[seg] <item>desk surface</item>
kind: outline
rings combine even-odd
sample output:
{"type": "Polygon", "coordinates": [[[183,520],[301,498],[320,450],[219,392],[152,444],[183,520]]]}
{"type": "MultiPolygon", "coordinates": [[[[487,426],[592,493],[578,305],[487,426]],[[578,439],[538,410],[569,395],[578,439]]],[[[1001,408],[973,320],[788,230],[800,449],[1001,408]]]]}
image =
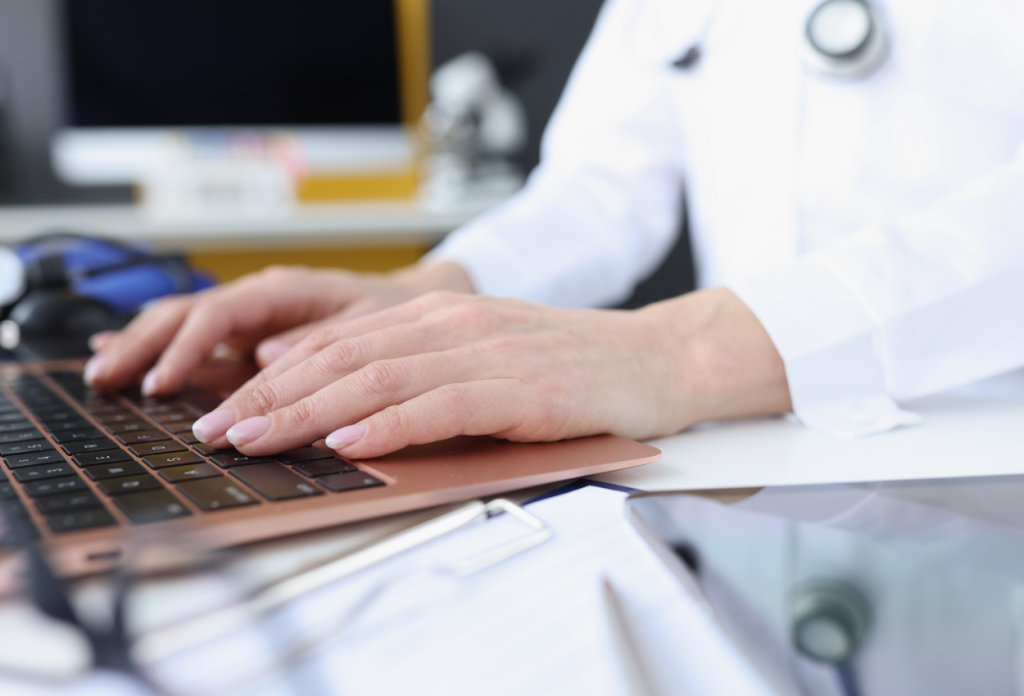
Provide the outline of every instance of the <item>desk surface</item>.
{"type": "MultiPolygon", "coordinates": [[[[664,451],[662,461],[625,471],[599,476],[601,480],[649,490],[700,489],[788,484],[1024,473],[1024,401],[986,397],[945,394],[906,404],[925,418],[923,424],[860,439],[846,439],[811,431],[794,422],[781,418],[708,425],[650,443],[664,451]]],[[[299,539],[280,540],[251,548],[241,559],[242,577],[264,579],[359,545],[412,522],[421,512],[399,518],[390,518],[314,533],[299,539]]],[[[162,623],[173,608],[182,604],[170,599],[195,595],[197,586],[184,579],[180,583],[152,585],[139,598],[137,618],[143,623],[162,623]]],[[[15,636],[20,631],[37,630],[36,620],[20,605],[0,606],[0,635],[15,636]]],[[[50,696],[53,692],[46,687],[8,681],[0,675],[0,692],[28,696],[50,696]]],[[[106,592],[102,583],[87,583],[79,596],[84,606],[104,604],[92,600],[106,592]]]]}
{"type": "Polygon", "coordinates": [[[271,216],[213,216],[201,219],[173,220],[156,219],[144,213],[139,207],[128,205],[55,206],[0,206],[0,244],[11,244],[44,231],[63,228],[122,239],[145,239],[160,248],[217,249],[244,248],[248,250],[306,246],[321,248],[338,245],[430,245],[499,202],[504,198],[481,198],[442,209],[433,209],[417,201],[382,201],[300,205],[290,213],[271,216]]]}
{"type": "Polygon", "coordinates": [[[663,460],[637,468],[599,476],[601,481],[648,490],[703,489],[795,484],[911,479],[1024,473],[1024,401],[987,397],[948,394],[927,397],[905,405],[925,418],[922,424],[862,438],[843,438],[811,430],[785,417],[708,425],[649,443],[663,450],[663,460]]]}

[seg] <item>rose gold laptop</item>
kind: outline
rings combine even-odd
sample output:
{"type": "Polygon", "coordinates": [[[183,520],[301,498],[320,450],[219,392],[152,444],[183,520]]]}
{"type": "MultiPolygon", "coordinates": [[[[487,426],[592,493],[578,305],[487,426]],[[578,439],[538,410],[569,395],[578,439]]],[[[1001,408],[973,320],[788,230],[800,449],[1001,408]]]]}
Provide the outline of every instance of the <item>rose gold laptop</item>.
{"type": "Polygon", "coordinates": [[[119,562],[131,530],[148,530],[152,539],[201,535],[205,546],[216,548],[247,543],[644,464],[661,458],[659,449],[610,435],[550,443],[523,444],[487,438],[458,438],[426,446],[415,446],[375,460],[349,461],[315,445],[264,458],[250,458],[232,450],[216,450],[196,441],[190,429],[194,420],[221,402],[215,394],[192,388],[173,398],[145,399],[137,393],[99,394],[86,387],[81,378],[82,360],[0,364],[0,500],[9,529],[39,539],[59,573],[77,576],[110,568],[119,562]]]}

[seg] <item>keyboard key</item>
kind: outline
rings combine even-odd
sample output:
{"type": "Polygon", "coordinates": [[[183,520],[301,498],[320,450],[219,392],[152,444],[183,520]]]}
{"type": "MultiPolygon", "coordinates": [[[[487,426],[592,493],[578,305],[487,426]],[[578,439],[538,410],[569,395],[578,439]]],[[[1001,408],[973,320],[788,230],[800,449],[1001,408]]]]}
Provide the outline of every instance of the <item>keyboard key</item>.
{"type": "Polygon", "coordinates": [[[117,439],[123,443],[128,445],[166,440],[168,436],[166,433],[155,430],[145,430],[133,432],[117,434],[117,439]]]}
{"type": "Polygon", "coordinates": [[[157,397],[141,399],[140,403],[142,410],[148,414],[163,414],[173,412],[180,411],[182,407],[180,403],[173,399],[157,397]]]}
{"type": "Polygon", "coordinates": [[[169,491],[162,489],[120,495],[114,498],[115,502],[133,523],[142,524],[157,522],[187,516],[191,514],[187,507],[169,491]]]}
{"type": "Polygon", "coordinates": [[[23,418],[17,421],[4,423],[0,423],[0,433],[5,433],[29,430],[34,428],[33,424],[26,419],[23,418]]]}
{"type": "Polygon", "coordinates": [[[0,433],[0,444],[7,444],[39,439],[43,438],[42,433],[35,429],[26,429],[22,428],[15,431],[0,433]]]}
{"type": "Polygon", "coordinates": [[[139,415],[133,411],[123,410],[119,410],[113,412],[97,416],[98,421],[106,425],[124,422],[139,420],[139,415]]]}
{"type": "Polygon", "coordinates": [[[0,423],[5,423],[21,421],[25,419],[24,415],[11,404],[11,409],[7,411],[0,410],[0,423]]]}
{"type": "Polygon", "coordinates": [[[231,473],[239,478],[270,500],[282,500],[294,498],[322,495],[323,491],[279,463],[274,462],[239,467],[232,469],[231,473]]]}
{"type": "Polygon", "coordinates": [[[133,445],[129,448],[131,452],[138,456],[143,457],[154,454],[159,454],[186,451],[186,447],[177,441],[169,440],[149,443],[142,443],[133,445]]]}
{"type": "Polygon", "coordinates": [[[52,434],[55,440],[61,444],[85,440],[90,440],[104,438],[106,434],[97,429],[93,428],[87,429],[56,432],[52,434]]]}
{"type": "Polygon", "coordinates": [[[47,516],[47,521],[53,531],[58,533],[63,532],[98,527],[115,525],[116,521],[103,507],[63,513],[59,513],[47,516]]]}
{"type": "Polygon", "coordinates": [[[236,450],[229,448],[223,449],[214,447],[204,443],[198,442],[192,445],[193,449],[194,449],[201,454],[208,456],[218,454],[237,454],[236,450]]]}
{"type": "Polygon", "coordinates": [[[268,463],[272,462],[270,458],[262,458],[250,457],[234,451],[229,452],[231,453],[213,454],[209,459],[214,463],[223,468],[227,468],[235,466],[268,463]]]}
{"type": "Polygon", "coordinates": [[[24,489],[27,494],[32,497],[40,497],[65,493],[77,492],[87,490],[87,486],[83,480],[77,476],[71,477],[58,478],[31,482],[24,485],[24,489]]]}
{"type": "Polygon", "coordinates": [[[196,505],[205,510],[215,510],[257,504],[258,500],[244,488],[228,477],[221,476],[213,478],[178,483],[178,488],[188,496],[196,505]]]}
{"type": "Polygon", "coordinates": [[[181,466],[181,465],[202,463],[204,461],[201,457],[191,452],[183,451],[174,453],[150,455],[144,458],[144,462],[151,467],[158,469],[170,466],[181,466]]]}
{"type": "Polygon", "coordinates": [[[177,434],[177,437],[186,443],[190,444],[194,444],[200,442],[199,438],[194,435],[191,431],[191,429],[177,434]]]}
{"type": "Polygon", "coordinates": [[[15,478],[22,483],[32,481],[55,478],[62,476],[74,475],[75,471],[73,466],[67,462],[62,461],[57,463],[45,464],[15,469],[14,474],[15,478]]]}
{"type": "Polygon", "coordinates": [[[86,467],[84,470],[91,479],[98,480],[123,476],[130,476],[147,473],[144,467],[136,462],[132,461],[118,463],[104,464],[86,467]]]}
{"type": "Polygon", "coordinates": [[[103,479],[98,482],[100,489],[107,494],[112,495],[162,488],[158,480],[150,474],[146,473],[143,474],[117,478],[103,479]]]}
{"type": "Polygon", "coordinates": [[[5,459],[7,466],[13,469],[41,464],[47,464],[61,462],[65,461],[64,457],[58,452],[54,450],[35,452],[24,454],[7,456],[5,459]]]}
{"type": "Polygon", "coordinates": [[[19,395],[23,403],[33,412],[55,406],[62,406],[66,405],[63,400],[46,392],[40,392],[31,394],[19,395]]]}
{"type": "Polygon", "coordinates": [[[180,410],[172,410],[167,412],[155,414],[156,420],[165,425],[170,423],[188,420],[194,420],[195,416],[188,412],[180,410]]]}
{"type": "Polygon", "coordinates": [[[72,421],[62,421],[51,423],[44,422],[42,426],[52,433],[68,431],[79,431],[91,429],[94,426],[90,422],[83,420],[76,420],[72,421]]]}
{"type": "Polygon", "coordinates": [[[102,401],[96,402],[83,400],[83,405],[86,411],[99,418],[100,417],[122,412],[123,408],[119,403],[102,401]]]}
{"type": "Polygon", "coordinates": [[[357,468],[346,462],[338,459],[324,459],[296,464],[293,469],[305,476],[312,478],[330,474],[357,471],[357,468]]]}
{"type": "Polygon", "coordinates": [[[382,481],[364,472],[358,470],[354,472],[333,474],[316,479],[321,483],[333,491],[338,492],[381,486],[386,485],[382,481]]]}
{"type": "Polygon", "coordinates": [[[196,419],[190,418],[185,420],[168,423],[163,424],[164,428],[169,431],[176,434],[181,433],[191,433],[195,420],[196,419]]]}
{"type": "Polygon", "coordinates": [[[84,467],[101,464],[108,464],[131,461],[131,457],[121,449],[90,453],[77,454],[73,458],[77,465],[84,467]]]}
{"type": "Polygon", "coordinates": [[[90,490],[77,493],[72,493],[41,498],[35,501],[39,510],[44,514],[96,507],[102,507],[100,500],[90,490]]]}
{"type": "Polygon", "coordinates": [[[13,486],[5,480],[0,482],[0,501],[6,500],[17,499],[17,494],[13,486]]]}
{"type": "Polygon", "coordinates": [[[45,422],[67,420],[81,420],[83,416],[76,410],[67,406],[56,406],[50,409],[41,410],[37,411],[35,415],[41,420],[45,422]]]}
{"type": "Polygon", "coordinates": [[[193,464],[160,468],[158,472],[160,476],[169,481],[176,482],[198,479],[208,478],[221,475],[220,470],[213,466],[205,462],[201,462],[193,464]]]}
{"type": "Polygon", "coordinates": [[[334,458],[334,454],[331,450],[326,450],[310,446],[297,449],[282,453],[274,456],[274,459],[285,464],[293,464],[321,459],[334,458]]]}
{"type": "Polygon", "coordinates": [[[62,449],[69,454],[79,454],[111,450],[120,450],[118,444],[107,438],[101,439],[80,441],[62,445],[62,449]]]}
{"type": "Polygon", "coordinates": [[[153,424],[147,421],[139,420],[132,420],[115,423],[107,424],[105,429],[116,435],[117,434],[128,433],[153,430],[153,424]]]}
{"type": "Polygon", "coordinates": [[[17,443],[0,444],[0,455],[6,457],[12,455],[31,452],[47,451],[54,449],[48,440],[39,440],[25,441],[17,443]]]}

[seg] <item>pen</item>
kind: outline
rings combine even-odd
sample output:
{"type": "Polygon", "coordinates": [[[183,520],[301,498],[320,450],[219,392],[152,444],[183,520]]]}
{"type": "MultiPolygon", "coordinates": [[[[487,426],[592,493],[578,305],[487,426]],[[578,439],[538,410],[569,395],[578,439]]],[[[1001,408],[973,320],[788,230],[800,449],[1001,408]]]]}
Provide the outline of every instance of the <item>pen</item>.
{"type": "Polygon", "coordinates": [[[606,576],[602,581],[602,595],[618,660],[629,696],[658,696],[635,636],[619,594],[612,582],[606,576]]]}

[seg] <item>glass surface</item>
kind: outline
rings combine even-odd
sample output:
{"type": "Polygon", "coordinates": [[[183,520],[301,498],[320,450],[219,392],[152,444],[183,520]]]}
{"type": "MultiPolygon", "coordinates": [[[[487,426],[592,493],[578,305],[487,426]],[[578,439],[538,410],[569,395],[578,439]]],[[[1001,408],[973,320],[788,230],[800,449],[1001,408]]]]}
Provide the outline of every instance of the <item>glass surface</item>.
{"type": "Polygon", "coordinates": [[[992,696],[1024,693],[1024,476],[770,488],[732,506],[689,494],[652,495],[631,499],[631,508],[641,530],[689,562],[698,583],[727,632],[783,694],[900,695],[986,694],[992,696]]]}

